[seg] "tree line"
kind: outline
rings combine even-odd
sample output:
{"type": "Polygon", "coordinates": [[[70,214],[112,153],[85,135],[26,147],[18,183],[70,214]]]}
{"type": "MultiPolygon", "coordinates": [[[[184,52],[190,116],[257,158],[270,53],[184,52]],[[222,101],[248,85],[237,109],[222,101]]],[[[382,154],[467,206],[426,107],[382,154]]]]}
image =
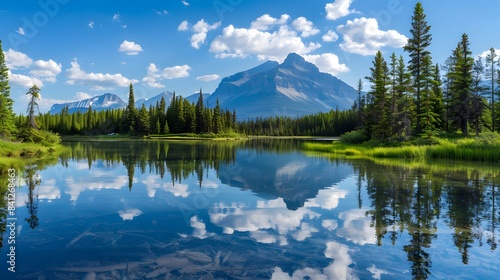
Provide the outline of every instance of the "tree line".
{"type": "MultiPolygon", "coordinates": [[[[160,101],[148,108],[143,104],[139,109],[135,107],[134,87],[130,83],[128,104],[125,108],[111,109],[100,111],[95,110],[91,106],[84,112],[79,111],[70,113],[68,107],[64,107],[60,113],[54,114],[47,113],[39,115],[37,122],[45,129],[64,135],[95,135],[117,133],[139,136],[152,134],[161,135],[173,133],[194,133],[199,134],[208,133],[219,134],[237,130],[236,111],[222,110],[218,101],[213,109],[204,105],[202,90],[196,105],[181,96],[176,96],[175,92],[168,107],[166,100],[162,97],[160,101]]],[[[19,121],[24,117],[20,116],[19,121]]]]}
{"type": "MultiPolygon", "coordinates": [[[[481,57],[474,58],[471,51],[469,37],[464,33],[444,65],[434,64],[429,50],[432,40],[431,27],[427,22],[422,3],[417,3],[415,7],[410,31],[412,35],[404,49],[409,55],[408,66],[402,56],[398,57],[393,53],[387,62],[381,51],[377,52],[370,68],[370,75],[366,78],[371,84],[366,96],[359,95],[354,106],[358,113],[358,126],[362,131],[366,139],[388,141],[394,140],[400,141],[415,137],[431,138],[441,132],[453,133],[460,132],[467,137],[472,130],[477,134],[484,131],[495,131],[500,119],[498,108],[500,104],[494,98],[499,94],[495,87],[495,83],[500,84],[500,70],[495,49],[491,47],[484,64],[481,57]],[[492,81],[488,86],[482,80],[483,75],[492,81]]],[[[363,84],[360,79],[357,92],[361,93],[363,84]]]]}

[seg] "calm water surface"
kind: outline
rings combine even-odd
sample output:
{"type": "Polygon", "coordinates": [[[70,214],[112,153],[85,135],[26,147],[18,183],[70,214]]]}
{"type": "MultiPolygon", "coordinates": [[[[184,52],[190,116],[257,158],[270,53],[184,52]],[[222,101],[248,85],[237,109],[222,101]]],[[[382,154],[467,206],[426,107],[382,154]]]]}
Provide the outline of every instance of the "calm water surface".
{"type": "Polygon", "coordinates": [[[496,249],[500,230],[500,170],[495,166],[468,166],[461,163],[401,163],[386,161],[379,163],[357,160],[330,159],[300,152],[297,142],[286,140],[258,140],[242,142],[97,142],[67,143],[69,150],[56,162],[30,167],[23,171],[17,195],[16,273],[8,272],[7,256],[9,249],[6,226],[6,211],[1,211],[3,238],[0,279],[428,279],[500,279],[500,250],[496,249]]]}

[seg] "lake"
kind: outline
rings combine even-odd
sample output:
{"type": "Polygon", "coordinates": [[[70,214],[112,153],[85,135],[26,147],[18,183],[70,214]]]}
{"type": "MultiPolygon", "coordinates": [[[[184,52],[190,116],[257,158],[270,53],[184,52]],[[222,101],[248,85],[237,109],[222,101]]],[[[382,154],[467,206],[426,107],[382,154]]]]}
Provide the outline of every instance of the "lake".
{"type": "Polygon", "coordinates": [[[159,141],[102,141],[65,143],[69,148],[57,160],[20,170],[19,187],[16,191],[15,273],[8,271],[9,252],[6,201],[2,202],[1,218],[3,235],[0,279],[448,279],[498,279],[500,272],[500,250],[496,248],[500,235],[500,169],[495,165],[454,162],[413,162],[353,160],[330,158],[300,151],[300,140],[263,140],[240,141],[163,142],[159,141]]]}

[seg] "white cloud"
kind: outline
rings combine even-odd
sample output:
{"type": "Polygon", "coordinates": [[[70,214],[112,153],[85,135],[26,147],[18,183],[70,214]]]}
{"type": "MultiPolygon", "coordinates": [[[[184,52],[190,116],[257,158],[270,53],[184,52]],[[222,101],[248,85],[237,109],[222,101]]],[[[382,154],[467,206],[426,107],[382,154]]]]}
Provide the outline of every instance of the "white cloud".
{"type": "Polygon", "coordinates": [[[143,213],[141,210],[137,209],[129,209],[125,211],[118,211],[119,216],[124,220],[122,221],[132,220],[136,217],[141,215],[143,213]]]}
{"type": "Polygon", "coordinates": [[[294,52],[300,55],[304,55],[322,46],[318,43],[304,43],[295,31],[291,30],[285,25],[280,26],[279,30],[271,32],[261,31],[253,28],[249,29],[241,28],[235,28],[232,24],[223,29],[222,34],[215,39],[211,44],[210,51],[216,53],[216,57],[220,58],[233,57],[245,57],[249,55],[256,55],[259,60],[273,60],[281,62],[285,59],[288,54],[294,52]]]}
{"type": "Polygon", "coordinates": [[[165,79],[167,80],[171,79],[189,77],[189,70],[191,70],[191,67],[187,65],[168,67],[160,71],[154,63],[150,63],[147,70],[147,76],[142,79],[142,82],[153,88],[164,88],[164,86],[158,82],[165,79]]]}
{"type": "Polygon", "coordinates": [[[191,67],[187,65],[184,65],[180,66],[176,66],[164,68],[161,73],[161,78],[166,79],[170,79],[188,77],[189,75],[189,71],[191,67]]]}
{"type": "Polygon", "coordinates": [[[337,33],[334,32],[336,31],[330,30],[327,33],[322,36],[322,40],[325,42],[333,42],[337,41],[339,37],[337,33]]]}
{"type": "Polygon", "coordinates": [[[272,18],[269,14],[265,14],[255,20],[251,23],[251,29],[255,29],[263,31],[269,30],[269,28],[275,25],[283,25],[287,23],[288,19],[290,19],[290,16],[286,14],[281,15],[280,19],[272,18]]]}
{"type": "Polygon", "coordinates": [[[250,209],[242,203],[235,203],[228,205],[222,203],[210,210],[210,221],[214,224],[224,229],[224,233],[231,233],[235,231],[245,232],[249,232],[257,242],[272,243],[279,240],[281,245],[287,245],[287,235],[291,234],[294,239],[301,241],[311,236],[313,232],[318,231],[302,220],[317,218],[321,215],[306,208],[300,208],[295,211],[291,211],[286,208],[286,204],[282,198],[273,200],[257,202],[257,209],[250,209]]]}
{"type": "Polygon", "coordinates": [[[216,80],[220,78],[220,76],[216,74],[211,74],[209,75],[204,75],[196,77],[197,80],[206,81],[204,82],[212,81],[216,80]]]}
{"type": "Polygon", "coordinates": [[[185,6],[190,6],[190,2],[189,4],[186,0],[182,0],[181,3],[185,6]]]}
{"type": "Polygon", "coordinates": [[[12,70],[22,68],[26,68],[30,67],[33,61],[29,56],[23,53],[15,51],[12,49],[7,50],[9,51],[4,52],[5,58],[5,62],[7,67],[12,70]]]}
{"type": "Polygon", "coordinates": [[[200,219],[196,216],[192,216],[190,220],[190,224],[193,229],[193,236],[199,238],[199,239],[203,239],[216,235],[213,233],[207,232],[205,223],[200,219]]]}
{"type": "MultiPolygon", "coordinates": [[[[479,53],[479,57],[483,58],[483,59],[487,58],[485,57],[490,54],[490,50],[489,49],[485,51],[480,54],[479,53]]],[[[500,49],[495,49],[495,52],[497,56],[496,55],[495,61],[498,61],[500,57],[500,49]]]]}
{"type": "Polygon", "coordinates": [[[34,85],[36,85],[40,88],[43,87],[43,82],[39,79],[35,77],[32,77],[20,74],[14,74],[9,70],[8,72],[9,82],[26,88],[30,88],[34,85]]]}
{"type": "Polygon", "coordinates": [[[322,221],[322,227],[328,230],[328,231],[332,231],[336,229],[338,226],[338,224],[336,220],[334,220],[326,219],[322,221]]]}
{"type": "Polygon", "coordinates": [[[376,236],[375,229],[371,225],[371,217],[364,215],[368,209],[353,209],[348,211],[340,213],[338,217],[344,221],[343,227],[337,230],[337,235],[355,243],[360,245],[369,244],[376,244],[376,236]]]}
{"type": "Polygon", "coordinates": [[[319,30],[315,28],[312,22],[308,20],[304,17],[299,17],[292,22],[293,27],[298,31],[301,32],[300,36],[304,38],[312,36],[320,32],[319,30]]]}
{"type": "Polygon", "coordinates": [[[348,72],[349,68],[344,64],[339,63],[339,59],[338,56],[332,53],[325,53],[320,55],[303,55],[304,59],[314,64],[318,67],[321,72],[329,73],[333,75],[336,75],[340,73],[348,72]]]}
{"type": "Polygon", "coordinates": [[[129,79],[120,74],[88,73],[81,69],[80,66],[76,60],[71,62],[71,68],[66,70],[66,72],[68,79],[67,84],[71,85],[78,84],[89,85],[94,90],[98,90],[107,89],[111,87],[117,86],[122,87],[128,87],[130,83],[135,83],[139,81],[134,79],[129,79]]]}
{"type": "Polygon", "coordinates": [[[94,21],[89,21],[88,25],[92,30],[94,27],[94,21]]]}
{"type": "Polygon", "coordinates": [[[124,40],[121,44],[119,48],[120,53],[121,52],[125,52],[128,55],[137,55],[138,53],[143,51],[142,47],[140,45],[130,41],[124,40]]]}
{"type": "Polygon", "coordinates": [[[191,45],[194,48],[199,49],[200,45],[204,43],[207,36],[208,31],[213,30],[217,28],[221,25],[221,22],[213,23],[215,24],[210,25],[207,23],[202,19],[201,19],[193,26],[192,31],[195,33],[190,37],[191,45]]]}
{"type": "Polygon", "coordinates": [[[372,275],[373,279],[377,279],[380,280],[382,274],[393,274],[391,273],[390,273],[386,270],[377,268],[373,263],[367,270],[372,273],[372,275]]]}
{"type": "Polygon", "coordinates": [[[185,21],[182,21],[179,25],[177,29],[179,31],[186,31],[190,28],[188,28],[188,24],[189,24],[187,20],[183,20],[185,21]]]}
{"type": "Polygon", "coordinates": [[[75,96],[76,101],[77,100],[81,100],[88,99],[92,97],[93,96],[89,94],[84,92],[77,92],[75,96]]]}
{"type": "Polygon", "coordinates": [[[352,20],[354,21],[348,20],[346,24],[337,27],[337,31],[343,35],[344,42],[339,45],[345,51],[362,55],[373,55],[382,48],[388,46],[396,48],[402,47],[407,44],[408,38],[394,30],[383,31],[379,29],[378,23],[375,18],[365,18],[363,17],[352,20]]]}
{"type": "Polygon", "coordinates": [[[121,25],[121,27],[125,29],[127,26],[128,25],[121,25]]]}
{"type": "Polygon", "coordinates": [[[354,0],[335,0],[335,2],[331,3],[327,3],[325,6],[325,10],[327,14],[326,18],[330,20],[335,20],[343,17],[356,12],[355,10],[349,10],[350,6],[353,1],[354,0]]]}
{"type": "Polygon", "coordinates": [[[41,78],[45,81],[54,82],[56,81],[56,77],[62,70],[62,65],[59,63],[57,63],[51,59],[47,61],[39,60],[33,62],[30,73],[31,74],[36,77],[41,78]]]}
{"type": "Polygon", "coordinates": [[[22,27],[19,27],[16,31],[17,33],[21,35],[25,35],[25,31],[24,30],[22,27]]]}
{"type": "Polygon", "coordinates": [[[340,199],[344,199],[349,192],[346,190],[339,189],[337,186],[333,187],[324,189],[320,189],[316,197],[305,202],[304,207],[318,207],[329,210],[335,209],[338,205],[340,199]]]}
{"type": "Polygon", "coordinates": [[[119,13],[115,13],[113,16],[113,21],[120,22],[120,14],[119,13]]]}

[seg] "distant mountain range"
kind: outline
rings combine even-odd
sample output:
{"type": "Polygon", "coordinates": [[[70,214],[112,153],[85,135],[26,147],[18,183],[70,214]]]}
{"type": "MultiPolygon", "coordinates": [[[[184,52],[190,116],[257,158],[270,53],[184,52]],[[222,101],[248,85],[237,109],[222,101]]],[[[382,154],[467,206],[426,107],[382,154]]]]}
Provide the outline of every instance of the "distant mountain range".
{"type": "MultiPolygon", "coordinates": [[[[344,82],[329,74],[320,72],[316,66],[295,53],[290,53],[283,63],[268,61],[256,67],[222,79],[219,85],[213,94],[204,94],[205,104],[213,108],[218,98],[221,107],[231,110],[236,110],[238,119],[273,116],[277,115],[294,117],[338,108],[342,110],[350,108],[357,96],[356,90],[344,82]]],[[[89,106],[98,111],[102,110],[126,107],[126,103],[116,95],[109,93],[79,101],[61,104],[54,104],[50,110],[51,114],[59,113],[65,106],[69,107],[69,112],[84,111],[88,110],[89,106]]],[[[169,105],[174,93],[166,91],[148,99],[138,99],[135,104],[138,109],[144,104],[147,108],[151,105],[155,105],[163,97],[169,105]]],[[[199,95],[194,94],[185,98],[193,103],[197,102],[199,95]]]]}

